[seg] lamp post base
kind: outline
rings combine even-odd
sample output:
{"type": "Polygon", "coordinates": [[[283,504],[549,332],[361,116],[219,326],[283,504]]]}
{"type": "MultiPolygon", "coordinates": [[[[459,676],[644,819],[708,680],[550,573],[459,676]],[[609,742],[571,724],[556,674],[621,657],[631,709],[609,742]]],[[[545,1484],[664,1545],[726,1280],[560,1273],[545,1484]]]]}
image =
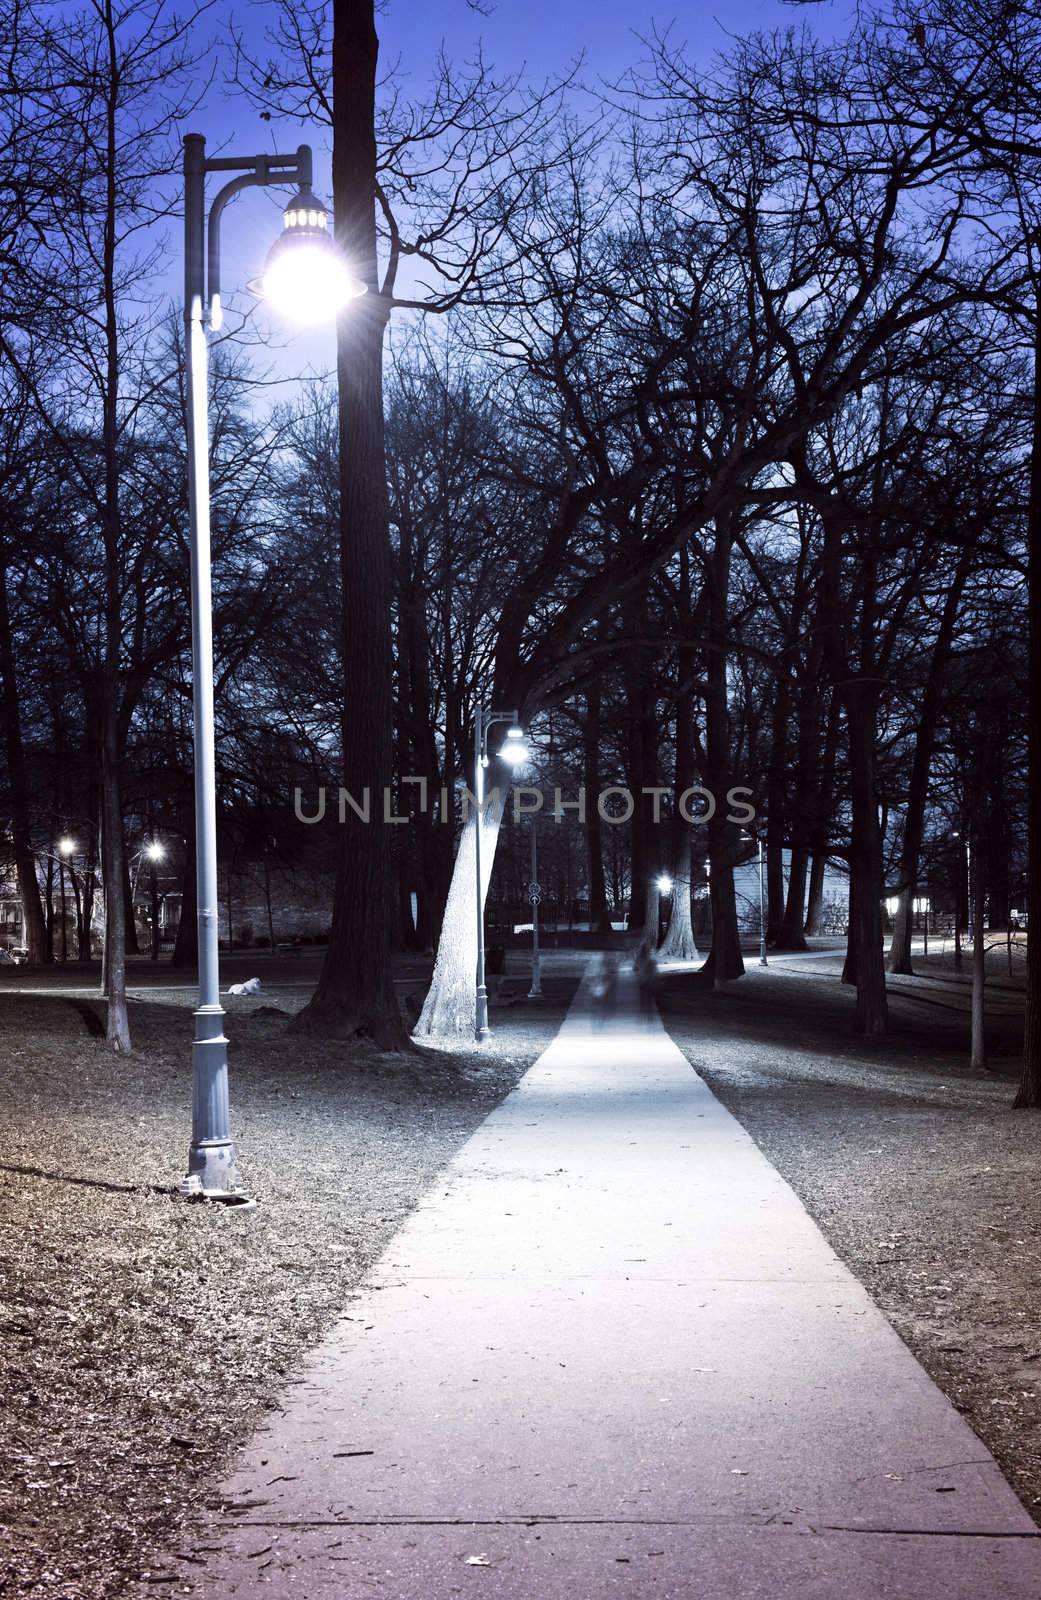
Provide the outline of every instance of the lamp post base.
{"type": "Polygon", "coordinates": [[[193,1044],[193,1130],[186,1174],[179,1186],[182,1196],[239,1205],[247,1201],[238,1177],[234,1145],[230,1133],[228,1088],[227,1040],[223,1031],[224,1011],[218,1004],[200,1006],[195,1013],[195,1038],[193,1044]]]}
{"type": "Polygon", "coordinates": [[[476,996],[476,1008],[475,1037],[478,1042],[484,1042],[490,1035],[490,1029],[488,1021],[488,1000],[487,989],[483,984],[478,986],[476,996]]]}

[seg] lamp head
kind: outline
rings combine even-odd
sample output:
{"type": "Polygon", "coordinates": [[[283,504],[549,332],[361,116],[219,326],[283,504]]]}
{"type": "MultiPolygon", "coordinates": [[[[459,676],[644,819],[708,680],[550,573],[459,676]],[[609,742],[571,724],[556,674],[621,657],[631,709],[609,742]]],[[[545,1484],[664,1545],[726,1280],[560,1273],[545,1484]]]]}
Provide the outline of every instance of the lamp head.
{"type": "Polygon", "coordinates": [[[64,857],[69,857],[75,853],[76,846],[74,841],[68,837],[64,837],[59,841],[58,846],[59,853],[64,857]]]}
{"type": "Polygon", "coordinates": [[[508,729],[506,739],[499,752],[500,758],[515,767],[525,764],[529,757],[529,752],[523,729],[515,724],[508,729]]]}
{"type": "Polygon", "coordinates": [[[347,303],[365,292],[365,285],[355,278],[331,234],[329,211],[309,187],[302,187],[285,208],[282,233],[271,247],[258,288],[262,297],[286,318],[309,326],[333,319],[347,303]]]}
{"type": "Polygon", "coordinates": [[[148,859],[155,862],[164,859],[166,853],[165,848],[159,841],[153,841],[146,847],[145,852],[148,859]]]}
{"type": "Polygon", "coordinates": [[[673,886],[673,881],[670,875],[666,873],[661,873],[657,879],[657,888],[661,894],[667,896],[671,893],[673,886]]]}

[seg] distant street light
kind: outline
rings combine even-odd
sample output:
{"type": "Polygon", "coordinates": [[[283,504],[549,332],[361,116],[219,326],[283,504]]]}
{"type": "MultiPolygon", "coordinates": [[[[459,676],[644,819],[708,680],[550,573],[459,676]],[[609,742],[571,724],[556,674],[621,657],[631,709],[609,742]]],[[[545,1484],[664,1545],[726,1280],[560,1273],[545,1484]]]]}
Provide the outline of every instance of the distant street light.
{"type": "Polygon", "coordinates": [[[475,870],[477,931],[475,1038],[483,1042],[489,1035],[485,957],[484,903],[482,889],[481,848],[481,833],[484,799],[484,773],[489,761],[487,750],[488,732],[495,723],[504,722],[510,723],[505,741],[499,752],[500,757],[515,767],[526,763],[529,753],[523,729],[518,725],[518,711],[497,712],[478,706],[475,721],[475,797],[477,812],[475,823],[475,870]]]}
{"type": "MultiPolygon", "coordinates": [[[[69,863],[70,877],[72,872],[70,858],[75,854],[76,844],[70,837],[63,837],[57,844],[58,856],[60,912],[61,918],[61,961],[66,964],[68,957],[67,900],[65,878],[66,863],[69,863]]],[[[75,881],[73,887],[75,893],[75,881]]]]}
{"type": "Polygon", "coordinates": [[[152,961],[158,962],[160,953],[159,901],[157,864],[166,857],[165,847],[158,840],[154,840],[145,847],[145,855],[149,862],[151,934],[150,957],[152,961]]]}
{"type": "Polygon", "coordinates": [[[305,323],[330,318],[365,287],[354,279],[329,236],[329,213],[312,193],[312,151],[304,144],[292,156],[206,157],[204,136],[191,133],[184,138],[186,363],[188,386],[188,456],[191,553],[193,718],[195,789],[199,994],[193,1049],[193,1123],[187,1174],[179,1185],[183,1194],[228,1202],[243,1202],[230,1130],[227,1051],[219,989],[210,517],[207,329],[219,329],[222,318],[220,291],[220,221],[227,202],[245,188],[293,183],[299,190],[284,212],[282,236],[272,248],[257,289],[275,308],[305,323]],[[214,173],[237,173],[219,189],[206,216],[206,177],[214,173]]]}
{"type": "Polygon", "coordinates": [[[666,873],[662,873],[657,878],[657,887],[661,895],[666,896],[671,894],[673,887],[673,879],[666,873]]]}

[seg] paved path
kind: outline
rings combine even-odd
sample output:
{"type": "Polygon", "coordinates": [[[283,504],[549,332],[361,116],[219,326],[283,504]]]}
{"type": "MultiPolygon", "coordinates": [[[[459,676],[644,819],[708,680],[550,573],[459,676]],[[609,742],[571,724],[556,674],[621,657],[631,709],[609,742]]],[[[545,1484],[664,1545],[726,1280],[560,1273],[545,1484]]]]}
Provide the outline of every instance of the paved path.
{"type": "Polygon", "coordinates": [[[362,1294],[306,1366],[283,1411],[250,1444],[225,1488],[231,1509],[199,1546],[207,1565],[183,1568],[195,1595],[438,1600],[470,1595],[500,1600],[845,1600],[1041,1598],[1041,1539],[987,1451],[922,1370],[767,1161],[694,1073],[657,1023],[588,1031],[580,998],[556,1041],[465,1147],[390,1246],[362,1294]]]}

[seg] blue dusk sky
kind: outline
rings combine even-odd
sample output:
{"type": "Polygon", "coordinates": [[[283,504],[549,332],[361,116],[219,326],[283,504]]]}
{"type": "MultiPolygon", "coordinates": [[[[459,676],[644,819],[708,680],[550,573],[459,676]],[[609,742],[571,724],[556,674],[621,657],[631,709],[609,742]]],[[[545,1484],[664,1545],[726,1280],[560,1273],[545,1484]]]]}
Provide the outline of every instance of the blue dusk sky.
{"type": "MultiPolygon", "coordinates": [[[[406,93],[421,95],[440,47],[457,63],[472,58],[479,43],[487,62],[500,73],[517,72],[536,84],[582,58],[581,77],[587,83],[614,82],[644,55],[641,40],[655,25],[686,45],[689,58],[706,61],[738,34],[805,25],[824,35],[846,29],[856,0],[825,0],[820,4],[787,4],[782,0],[729,0],[729,4],[673,3],[642,13],[622,0],[499,0],[477,12],[463,0],[443,0],[440,5],[417,4],[415,0],[389,0],[378,19],[381,71],[396,69],[406,93]]],[[[258,54],[264,54],[263,33],[273,20],[271,8],[262,3],[220,0],[210,16],[215,38],[213,87],[185,130],[205,133],[211,153],[292,150],[305,139],[316,148],[316,189],[329,200],[328,130],[275,119],[267,123],[227,82],[227,58],[220,44],[232,19],[258,54]]],[[[224,229],[224,286],[232,293],[256,273],[280,221],[281,189],[239,198],[227,214],[224,229]]],[[[334,355],[332,330],[292,332],[279,327],[272,357],[272,376],[328,368],[334,355]]],[[[164,289],[179,295],[180,237],[170,229],[170,276],[164,275],[164,289]]]]}

